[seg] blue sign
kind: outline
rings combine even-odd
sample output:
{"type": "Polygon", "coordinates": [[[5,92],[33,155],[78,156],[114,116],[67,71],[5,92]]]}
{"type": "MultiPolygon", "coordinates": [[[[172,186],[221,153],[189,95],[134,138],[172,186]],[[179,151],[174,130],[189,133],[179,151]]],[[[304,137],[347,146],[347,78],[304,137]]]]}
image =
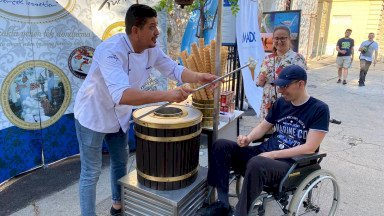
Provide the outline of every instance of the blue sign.
{"type": "Polygon", "coordinates": [[[301,10],[296,10],[292,11],[283,11],[267,12],[263,13],[262,21],[261,26],[261,35],[264,48],[265,52],[271,52],[273,47],[272,48],[272,43],[273,31],[275,27],[280,26],[285,26],[289,28],[291,32],[291,37],[292,49],[297,52],[299,45],[300,22],[301,16],[301,10]]]}

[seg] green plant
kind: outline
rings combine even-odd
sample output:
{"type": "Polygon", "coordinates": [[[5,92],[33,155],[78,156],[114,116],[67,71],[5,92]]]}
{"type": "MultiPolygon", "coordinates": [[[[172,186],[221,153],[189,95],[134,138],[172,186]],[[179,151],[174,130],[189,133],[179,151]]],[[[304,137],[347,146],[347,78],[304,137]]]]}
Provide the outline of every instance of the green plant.
{"type": "Polygon", "coordinates": [[[154,6],[154,8],[156,11],[160,11],[165,10],[169,13],[170,12],[174,9],[174,1],[172,0],[160,0],[158,4],[154,6]]]}
{"type": "MultiPolygon", "coordinates": [[[[174,0],[160,0],[158,4],[155,7],[154,5],[155,10],[160,11],[165,9],[168,12],[172,11],[174,8],[174,0]]],[[[200,6],[205,4],[206,0],[195,0],[192,5],[188,6],[187,6],[184,8],[188,11],[186,12],[191,12],[200,8],[200,6]]],[[[238,0],[228,0],[231,4],[231,10],[233,15],[236,15],[238,12],[239,11],[238,0]]]]}
{"type": "Polygon", "coordinates": [[[238,0],[228,0],[229,2],[230,4],[231,2],[231,11],[234,16],[236,16],[236,15],[239,11],[240,9],[238,4],[238,0]]]}
{"type": "MultiPolygon", "coordinates": [[[[205,12],[205,4],[206,4],[208,0],[196,0],[190,5],[185,7],[186,11],[190,13],[196,10],[200,10],[200,15],[199,19],[198,30],[196,34],[196,37],[201,38],[203,37],[204,30],[211,28],[213,27],[211,26],[206,26],[206,21],[209,20],[213,20],[213,23],[216,17],[216,13],[214,16],[207,16],[205,12]]],[[[153,8],[158,11],[166,10],[169,14],[174,8],[174,0],[160,0],[159,3],[153,8]]],[[[233,15],[236,15],[239,11],[238,0],[228,0],[231,5],[231,10],[233,15]]]]}

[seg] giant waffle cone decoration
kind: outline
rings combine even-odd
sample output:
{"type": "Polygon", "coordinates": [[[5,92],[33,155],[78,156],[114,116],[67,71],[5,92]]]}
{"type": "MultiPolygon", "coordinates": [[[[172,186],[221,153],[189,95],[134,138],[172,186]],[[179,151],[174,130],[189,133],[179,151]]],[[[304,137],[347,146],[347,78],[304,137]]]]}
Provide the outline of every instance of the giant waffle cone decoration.
{"type": "MultiPolygon", "coordinates": [[[[188,64],[191,70],[196,71],[198,71],[197,66],[194,59],[194,54],[190,55],[188,59],[187,58],[188,64]]],[[[200,95],[200,99],[205,100],[207,100],[207,96],[205,90],[206,89],[201,89],[203,90],[198,91],[200,95]]],[[[197,84],[196,84],[196,85],[200,86],[197,84]]]]}
{"type": "Polygon", "coordinates": [[[193,43],[192,46],[192,53],[194,56],[195,61],[197,65],[196,65],[198,70],[196,71],[200,72],[204,72],[205,71],[204,64],[201,57],[200,58],[200,53],[196,43],[193,43]]]}
{"type": "MultiPolygon", "coordinates": [[[[191,53],[189,56],[186,50],[182,51],[180,56],[183,62],[184,66],[194,71],[202,73],[207,73],[216,74],[216,41],[212,40],[207,46],[204,46],[205,43],[203,38],[199,38],[198,44],[194,42],[191,46],[191,53]]],[[[210,107],[213,103],[214,96],[213,91],[209,91],[205,89],[202,89],[192,95],[195,105],[199,104],[198,106],[204,105],[204,108],[200,107],[197,107],[198,109],[202,109],[203,113],[214,108],[210,107]],[[210,108],[205,107],[209,106],[210,108]]],[[[220,76],[225,75],[227,67],[228,49],[222,46],[221,48],[220,65],[220,76]]],[[[212,126],[212,113],[206,115],[207,122],[206,126],[212,126]]],[[[191,87],[195,89],[202,85],[199,84],[191,84],[191,87]]]]}
{"type": "MultiPolygon", "coordinates": [[[[181,58],[184,66],[188,68],[190,68],[189,64],[188,63],[188,55],[186,50],[185,49],[182,53],[181,51],[181,58]]],[[[200,93],[198,92],[196,92],[192,94],[192,98],[193,97],[200,99],[201,99],[200,93]]],[[[190,86],[194,89],[198,88],[197,87],[197,84],[193,83],[190,83],[190,86]]]]}
{"type": "Polygon", "coordinates": [[[212,40],[210,44],[210,59],[211,65],[210,70],[211,74],[215,74],[215,70],[216,54],[216,41],[214,40],[212,40]]]}
{"type": "Polygon", "coordinates": [[[207,68],[205,64],[205,60],[204,45],[204,38],[199,38],[199,51],[200,57],[202,61],[204,72],[210,72],[208,68],[208,71],[207,68]]]}
{"type": "Polygon", "coordinates": [[[204,48],[204,59],[205,67],[207,71],[208,72],[212,74],[216,74],[215,73],[211,71],[211,66],[210,51],[210,46],[208,46],[204,48]]]}
{"type": "Polygon", "coordinates": [[[221,65],[220,69],[221,67],[221,72],[220,76],[222,76],[226,74],[226,70],[228,54],[228,49],[225,47],[221,47],[221,65]]]}

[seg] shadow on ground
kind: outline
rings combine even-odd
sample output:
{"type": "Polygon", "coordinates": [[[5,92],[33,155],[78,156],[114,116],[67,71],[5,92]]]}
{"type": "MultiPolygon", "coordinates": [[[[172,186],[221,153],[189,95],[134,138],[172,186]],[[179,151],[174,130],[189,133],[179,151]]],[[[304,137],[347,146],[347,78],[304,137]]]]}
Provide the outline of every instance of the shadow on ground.
{"type": "MultiPolygon", "coordinates": [[[[49,167],[43,167],[18,176],[10,180],[10,182],[0,187],[0,215],[9,215],[35,202],[42,198],[66,188],[79,180],[80,170],[80,160],[79,156],[74,156],[48,166],[49,167]]],[[[109,155],[103,155],[103,167],[109,165],[109,155]]]]}

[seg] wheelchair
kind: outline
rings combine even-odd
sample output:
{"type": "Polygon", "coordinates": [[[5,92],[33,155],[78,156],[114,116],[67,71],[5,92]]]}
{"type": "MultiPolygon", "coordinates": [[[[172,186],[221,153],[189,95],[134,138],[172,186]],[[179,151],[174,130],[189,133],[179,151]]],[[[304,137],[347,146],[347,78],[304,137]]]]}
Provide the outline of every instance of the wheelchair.
{"type": "MultiPolygon", "coordinates": [[[[256,216],[271,215],[266,212],[266,204],[270,201],[276,201],[282,209],[283,215],[293,216],[302,215],[334,215],[340,200],[340,194],[339,187],[333,174],[329,171],[320,168],[320,161],[327,155],[324,153],[316,153],[314,154],[291,158],[294,162],[287,173],[280,182],[270,186],[264,186],[262,194],[254,200],[248,212],[248,216],[256,216]]],[[[232,196],[237,196],[241,193],[242,179],[242,175],[232,173],[232,177],[230,183],[236,182],[236,195],[229,195],[232,196]]]]}
{"type": "MultiPolygon", "coordinates": [[[[324,157],[326,157],[326,153],[320,153],[318,148],[315,154],[303,155],[291,158],[293,163],[288,171],[280,181],[272,185],[265,185],[262,192],[252,203],[248,212],[248,216],[257,216],[272,215],[266,211],[266,204],[271,201],[275,201],[280,207],[284,216],[315,215],[326,215],[331,216],[335,215],[340,199],[340,191],[339,186],[334,175],[329,171],[321,168],[320,164],[324,157]]],[[[239,197],[241,192],[243,177],[232,170],[230,173],[230,178],[229,185],[235,183],[235,194],[229,194],[230,197],[239,197]]],[[[215,200],[215,193],[211,190],[208,195],[208,203],[213,203],[215,200]]],[[[263,138],[253,141],[253,143],[263,142],[273,134],[266,134],[263,138]]],[[[341,121],[334,119],[330,119],[330,123],[337,124],[341,124],[341,121]]]]}
{"type": "MultiPolygon", "coordinates": [[[[320,164],[323,158],[326,157],[326,153],[321,153],[317,152],[309,155],[304,155],[292,158],[293,164],[281,181],[272,185],[264,186],[263,191],[260,196],[254,200],[248,212],[248,216],[256,216],[271,215],[266,213],[266,204],[271,201],[276,201],[280,207],[284,215],[290,216],[307,215],[334,215],[337,209],[340,199],[340,191],[334,175],[329,171],[321,168],[320,164]]],[[[242,182],[243,177],[242,176],[231,171],[231,176],[229,184],[235,183],[235,195],[230,193],[230,197],[238,197],[241,192],[242,182]]],[[[261,142],[270,137],[267,136],[261,139],[253,142],[261,142]]]]}

